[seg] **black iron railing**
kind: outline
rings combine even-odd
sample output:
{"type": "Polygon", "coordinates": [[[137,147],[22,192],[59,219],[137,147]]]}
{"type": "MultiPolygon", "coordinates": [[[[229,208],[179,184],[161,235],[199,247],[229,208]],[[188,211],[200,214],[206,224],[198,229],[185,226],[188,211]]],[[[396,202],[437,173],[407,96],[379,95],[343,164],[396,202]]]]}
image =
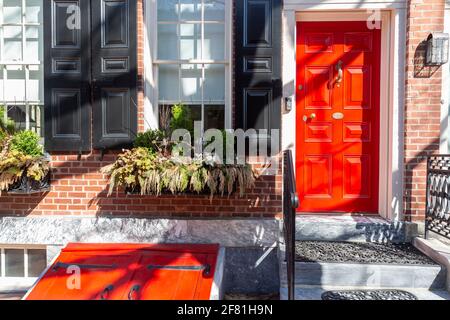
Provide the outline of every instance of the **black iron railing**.
{"type": "Polygon", "coordinates": [[[292,152],[289,150],[284,152],[283,167],[283,172],[284,176],[283,181],[284,185],[283,192],[283,211],[284,233],[287,270],[288,294],[288,300],[295,300],[295,232],[296,210],[298,208],[299,202],[296,190],[295,176],[293,163],[292,152]]]}
{"type": "Polygon", "coordinates": [[[426,208],[425,237],[428,237],[429,231],[450,239],[450,155],[436,155],[428,157],[427,166],[427,187],[426,208]]]}

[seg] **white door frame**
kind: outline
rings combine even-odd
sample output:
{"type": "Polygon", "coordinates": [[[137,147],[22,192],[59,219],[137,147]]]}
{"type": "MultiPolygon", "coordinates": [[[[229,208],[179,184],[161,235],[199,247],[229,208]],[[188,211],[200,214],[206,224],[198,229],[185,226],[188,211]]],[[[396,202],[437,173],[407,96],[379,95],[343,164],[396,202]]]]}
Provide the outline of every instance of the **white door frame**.
{"type": "MultiPolygon", "coordinates": [[[[403,144],[404,68],[406,37],[406,4],[402,1],[375,1],[366,5],[357,0],[334,1],[333,3],[300,4],[298,0],[285,0],[283,15],[283,96],[291,98],[295,106],[296,70],[296,21],[364,21],[374,14],[373,10],[378,10],[382,24],[381,82],[380,121],[380,154],[379,185],[379,214],[384,218],[395,221],[403,220],[403,144]]],[[[296,115],[295,108],[289,112],[284,112],[282,119],[282,133],[283,149],[291,149],[295,156],[296,129],[296,115]]]]}

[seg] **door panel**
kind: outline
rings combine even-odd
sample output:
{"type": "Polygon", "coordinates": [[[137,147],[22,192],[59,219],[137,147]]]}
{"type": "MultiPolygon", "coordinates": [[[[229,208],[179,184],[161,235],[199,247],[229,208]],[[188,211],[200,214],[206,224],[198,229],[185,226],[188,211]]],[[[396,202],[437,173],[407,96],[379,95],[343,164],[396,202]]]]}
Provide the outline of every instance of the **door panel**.
{"type": "Polygon", "coordinates": [[[213,269],[215,263],[213,255],[194,253],[166,252],[146,252],[142,257],[140,261],[140,267],[134,274],[122,299],[135,300],[208,300],[210,297],[210,292],[214,270],[206,270],[202,268],[208,266],[213,269]]]}
{"type": "Polygon", "coordinates": [[[94,148],[104,149],[126,147],[133,139],[137,133],[137,87],[137,63],[136,42],[134,38],[131,42],[130,38],[136,36],[136,1],[126,0],[91,0],[92,12],[93,30],[99,30],[92,34],[92,56],[93,62],[92,71],[93,93],[93,117],[94,129],[93,142],[94,148]]]}
{"type": "Polygon", "coordinates": [[[306,102],[305,109],[331,109],[331,94],[327,87],[332,78],[333,73],[331,67],[327,66],[306,66],[305,69],[306,77],[305,94],[306,98],[306,102]]]}
{"type": "Polygon", "coordinates": [[[45,129],[46,149],[50,151],[86,151],[90,149],[90,74],[90,39],[89,2],[77,0],[65,1],[52,0],[44,2],[44,20],[52,23],[44,23],[45,62],[44,67],[45,89],[45,129]],[[80,28],[68,24],[73,14],[72,7],[79,6],[80,10],[80,28]]]}
{"type": "Polygon", "coordinates": [[[38,300],[42,299],[49,300],[116,300],[121,298],[132,276],[132,270],[136,267],[139,257],[132,253],[107,254],[95,252],[62,252],[57,263],[51,267],[26,299],[31,300],[38,300]]]}
{"type": "Polygon", "coordinates": [[[381,34],[380,30],[369,30],[365,22],[360,22],[299,22],[297,26],[297,155],[296,165],[297,171],[297,182],[300,198],[300,212],[347,212],[378,213],[378,190],[379,150],[380,66],[381,34]]]}
{"type": "Polygon", "coordinates": [[[280,129],[281,121],[281,103],[282,93],[281,70],[281,29],[282,23],[281,18],[282,0],[243,0],[235,2],[236,20],[234,34],[236,62],[234,66],[235,75],[234,88],[236,112],[235,127],[245,130],[250,129],[266,129],[270,135],[270,129],[280,129]]]}

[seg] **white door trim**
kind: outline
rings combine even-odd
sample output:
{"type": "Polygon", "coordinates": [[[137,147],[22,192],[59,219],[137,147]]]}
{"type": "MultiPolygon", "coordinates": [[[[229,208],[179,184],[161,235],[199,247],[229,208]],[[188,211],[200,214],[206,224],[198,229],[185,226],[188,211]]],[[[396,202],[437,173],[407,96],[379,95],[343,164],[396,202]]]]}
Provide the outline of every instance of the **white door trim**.
{"type": "MultiPolygon", "coordinates": [[[[382,32],[381,76],[380,127],[379,214],[383,217],[390,220],[402,220],[403,216],[403,128],[404,84],[404,64],[406,37],[406,10],[401,7],[394,10],[381,10],[382,32]]],[[[295,4],[293,0],[285,0],[285,6],[283,12],[283,67],[284,97],[290,97],[295,103],[296,69],[295,49],[296,45],[296,21],[335,21],[366,20],[374,12],[370,10],[342,10],[343,4],[323,4],[305,6],[305,4],[295,4]]],[[[291,112],[283,113],[282,136],[284,149],[291,149],[295,155],[296,125],[295,107],[291,112]]],[[[381,1],[374,7],[368,7],[363,9],[380,9],[381,1]]],[[[387,8],[392,8],[392,1],[385,3],[387,8]]]]}

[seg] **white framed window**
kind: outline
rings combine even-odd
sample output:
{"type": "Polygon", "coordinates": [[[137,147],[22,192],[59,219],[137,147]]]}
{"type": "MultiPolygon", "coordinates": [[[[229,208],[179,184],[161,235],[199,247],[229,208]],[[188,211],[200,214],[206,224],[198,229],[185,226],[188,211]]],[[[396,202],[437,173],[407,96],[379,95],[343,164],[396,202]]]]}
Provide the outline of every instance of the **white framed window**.
{"type": "Polygon", "coordinates": [[[34,245],[7,245],[0,244],[0,290],[27,290],[36,280],[47,267],[48,260],[46,246],[34,245]]]}
{"type": "Polygon", "coordinates": [[[44,91],[43,68],[43,0],[0,0],[0,105],[2,109],[1,115],[6,119],[13,119],[19,129],[33,130],[42,135],[44,91]]]}
{"type": "Polygon", "coordinates": [[[151,16],[152,21],[147,24],[147,29],[154,33],[153,38],[152,51],[156,94],[152,102],[154,108],[162,109],[178,103],[182,103],[190,107],[194,121],[201,121],[204,130],[211,128],[223,129],[231,127],[231,28],[231,0],[158,0],[153,5],[156,13],[151,16]]]}

